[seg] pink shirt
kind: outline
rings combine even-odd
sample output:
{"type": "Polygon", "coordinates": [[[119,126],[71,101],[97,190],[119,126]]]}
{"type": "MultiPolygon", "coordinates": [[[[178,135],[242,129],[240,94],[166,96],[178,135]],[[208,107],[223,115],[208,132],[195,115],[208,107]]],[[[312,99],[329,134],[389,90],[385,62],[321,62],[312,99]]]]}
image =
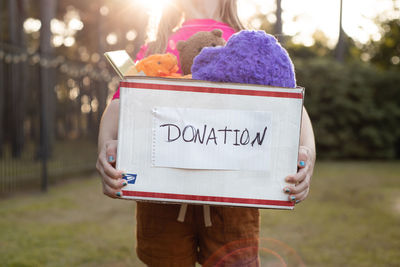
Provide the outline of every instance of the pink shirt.
{"type": "MultiPolygon", "coordinates": [[[[200,31],[211,31],[215,29],[222,29],[223,33],[222,37],[227,41],[235,32],[235,30],[227,24],[210,19],[194,19],[183,23],[181,28],[169,37],[167,46],[166,53],[170,53],[175,55],[178,59],[179,71],[177,72],[181,73],[179,57],[179,53],[176,48],[177,42],[181,40],[186,40],[196,33],[200,31]]],[[[144,58],[147,49],[147,45],[143,45],[140,50],[136,56],[136,60],[140,60],[144,58]]],[[[119,99],[119,87],[113,97],[113,99],[119,99]]]]}

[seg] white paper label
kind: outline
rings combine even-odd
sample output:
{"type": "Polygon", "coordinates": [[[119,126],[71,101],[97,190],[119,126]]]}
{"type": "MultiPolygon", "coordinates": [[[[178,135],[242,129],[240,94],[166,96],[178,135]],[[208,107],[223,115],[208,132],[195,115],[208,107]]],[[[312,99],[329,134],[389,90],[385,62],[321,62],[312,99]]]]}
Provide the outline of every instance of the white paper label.
{"type": "Polygon", "coordinates": [[[153,111],[153,150],[152,154],[153,166],[192,169],[249,170],[268,170],[268,163],[270,159],[270,133],[272,125],[271,113],[262,111],[226,110],[161,107],[155,107],[153,111]]]}

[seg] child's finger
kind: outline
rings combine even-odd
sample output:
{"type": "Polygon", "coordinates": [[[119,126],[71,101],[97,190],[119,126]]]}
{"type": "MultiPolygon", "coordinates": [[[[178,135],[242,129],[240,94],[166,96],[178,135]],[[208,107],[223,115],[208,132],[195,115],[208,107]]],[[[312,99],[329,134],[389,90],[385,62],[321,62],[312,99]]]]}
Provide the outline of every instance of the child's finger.
{"type": "Polygon", "coordinates": [[[306,165],[306,161],[304,160],[299,160],[298,163],[298,168],[304,168],[306,165]]]}
{"type": "Polygon", "coordinates": [[[307,177],[298,184],[294,186],[287,186],[284,188],[284,192],[288,194],[297,194],[302,192],[306,190],[310,187],[310,181],[309,177],[305,176],[307,177]]]}
{"type": "Polygon", "coordinates": [[[106,184],[113,189],[118,190],[119,190],[128,184],[127,183],[124,179],[115,179],[105,176],[103,176],[103,180],[105,183],[106,184]]]}
{"type": "Polygon", "coordinates": [[[122,178],[122,174],[117,178],[111,177],[107,174],[102,166],[97,168],[100,175],[104,184],[105,181],[110,187],[117,189],[122,188],[120,187],[125,186],[124,183],[125,182],[122,178]]]}
{"type": "Polygon", "coordinates": [[[103,169],[105,174],[111,178],[116,179],[122,178],[122,172],[117,170],[111,165],[103,159],[101,162],[102,162],[103,169]]]}
{"type": "Polygon", "coordinates": [[[107,153],[104,152],[104,150],[99,154],[98,163],[100,163],[100,166],[97,167],[98,170],[102,170],[106,175],[112,178],[117,179],[122,177],[122,172],[116,170],[112,164],[107,160],[107,153]]]}
{"type": "Polygon", "coordinates": [[[298,184],[302,182],[306,177],[308,171],[308,167],[306,166],[303,168],[299,169],[297,173],[296,174],[287,176],[285,179],[286,182],[294,184],[298,184]]]}
{"type": "Polygon", "coordinates": [[[116,142],[113,142],[106,144],[106,156],[107,162],[114,165],[116,161],[117,147],[116,142]]]}
{"type": "Polygon", "coordinates": [[[306,190],[305,190],[297,194],[293,194],[289,195],[289,201],[296,202],[294,203],[298,203],[300,202],[306,198],[309,192],[309,189],[308,189],[306,190]]]}
{"type": "Polygon", "coordinates": [[[103,181],[103,193],[108,196],[112,198],[118,198],[122,196],[122,194],[121,190],[117,189],[114,189],[112,188],[103,181]]]}
{"type": "Polygon", "coordinates": [[[298,167],[300,168],[304,168],[305,166],[310,164],[310,150],[306,147],[302,146],[299,148],[298,157],[298,167]]]}

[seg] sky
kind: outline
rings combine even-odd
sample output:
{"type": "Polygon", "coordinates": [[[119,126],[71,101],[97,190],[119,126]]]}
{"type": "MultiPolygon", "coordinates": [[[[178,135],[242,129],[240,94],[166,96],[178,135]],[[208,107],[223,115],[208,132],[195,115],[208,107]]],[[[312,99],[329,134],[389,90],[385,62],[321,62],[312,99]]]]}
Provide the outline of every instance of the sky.
{"type": "MultiPolygon", "coordinates": [[[[298,43],[302,43],[306,45],[312,45],[314,41],[312,37],[316,30],[321,30],[328,39],[328,45],[332,47],[336,44],[339,32],[339,20],[340,0],[282,0],[282,5],[283,33],[287,35],[294,36],[294,41],[298,43]]],[[[400,0],[343,0],[343,26],[345,33],[361,43],[367,43],[370,39],[379,40],[381,36],[379,27],[374,23],[374,19],[378,17],[381,19],[400,18],[400,13],[393,10],[393,4],[400,9],[400,0]]],[[[245,21],[252,17],[254,13],[258,10],[265,14],[269,14],[275,10],[275,0],[238,0],[240,18],[245,21]]],[[[270,22],[274,22],[275,16],[266,17],[270,22]]],[[[253,21],[252,26],[257,27],[259,22],[253,21]]]]}
{"type": "MultiPolygon", "coordinates": [[[[314,44],[313,36],[316,31],[321,32],[327,39],[327,45],[332,48],[336,45],[339,33],[339,20],[340,0],[281,0],[282,4],[283,34],[292,37],[293,42],[310,46],[314,44]]],[[[346,34],[358,42],[364,44],[371,40],[378,41],[381,37],[382,31],[376,23],[376,19],[382,21],[384,20],[400,18],[400,0],[343,0],[343,28],[346,34]]],[[[276,0],[237,0],[239,16],[245,25],[249,26],[254,29],[258,29],[261,23],[260,19],[255,19],[254,15],[258,13],[264,14],[269,22],[273,24],[276,19],[274,13],[276,6],[276,0]]],[[[73,45],[75,42],[74,36],[75,32],[81,30],[83,25],[78,12],[67,12],[72,16],[67,23],[56,19],[52,19],[51,26],[54,34],[53,43],[56,47],[64,45],[68,47],[73,45]],[[69,32],[71,36],[66,36],[64,32],[69,32]]],[[[155,34],[156,26],[161,15],[163,7],[171,0],[131,0],[133,5],[143,8],[151,15],[150,24],[154,26],[149,28],[149,35],[150,39],[155,39],[155,34]]],[[[41,26],[40,20],[29,18],[24,23],[25,32],[34,34],[38,32],[41,26]]],[[[111,46],[117,42],[117,37],[115,33],[111,33],[107,35],[107,41],[111,46]]],[[[127,40],[133,40],[136,36],[136,32],[131,31],[127,33],[127,40]]],[[[104,16],[108,14],[108,8],[104,6],[100,9],[100,13],[104,16]],[[107,10],[107,14],[103,13],[107,10]]]]}
{"type": "MultiPolygon", "coordinates": [[[[283,18],[283,34],[292,36],[294,42],[306,45],[314,44],[313,35],[316,30],[322,31],[324,35],[328,38],[328,46],[334,47],[338,39],[339,27],[339,14],[340,0],[282,0],[283,18]]],[[[400,17],[399,11],[393,11],[393,2],[397,8],[400,8],[400,0],[343,0],[343,26],[345,33],[360,43],[366,43],[370,40],[379,40],[381,36],[380,30],[373,20],[378,17],[385,18],[396,18],[400,17]]],[[[251,21],[251,17],[257,12],[261,12],[267,15],[272,13],[276,8],[275,4],[276,0],[238,0],[239,17],[245,22],[250,19],[252,28],[257,28],[261,22],[255,20],[251,21]]],[[[143,6],[147,6],[148,10],[155,14],[160,15],[162,7],[168,0],[140,0],[143,6]]],[[[275,18],[272,14],[266,17],[272,24],[275,18]]]]}

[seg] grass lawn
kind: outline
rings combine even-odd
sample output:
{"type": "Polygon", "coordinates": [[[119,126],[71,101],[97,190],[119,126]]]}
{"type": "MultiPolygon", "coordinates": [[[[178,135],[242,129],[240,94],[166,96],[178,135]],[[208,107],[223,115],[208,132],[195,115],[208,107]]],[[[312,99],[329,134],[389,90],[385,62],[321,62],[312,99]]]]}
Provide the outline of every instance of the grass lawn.
{"type": "MultiPolygon", "coordinates": [[[[13,158],[11,154],[11,146],[6,146],[2,155],[0,155],[0,196],[22,191],[28,188],[39,189],[41,184],[42,163],[38,155],[38,149],[37,144],[31,143],[27,143],[21,156],[17,158],[13,158]]],[[[78,140],[70,140],[54,142],[51,156],[47,162],[47,166],[49,179],[49,183],[52,183],[63,177],[81,173],[85,171],[94,171],[97,152],[97,145],[93,140],[83,139],[78,140]],[[76,155],[76,151],[79,151],[79,155],[76,155]]]]}
{"type": "MultiPolygon", "coordinates": [[[[279,254],[291,267],[303,262],[308,266],[400,266],[400,162],[386,163],[369,162],[365,163],[336,163],[324,162],[318,164],[314,175],[310,196],[305,202],[297,205],[294,211],[262,210],[261,248],[262,264],[279,254]]],[[[28,194],[0,200],[0,266],[142,266],[135,256],[135,237],[134,202],[110,199],[102,195],[100,182],[96,175],[68,181],[51,187],[47,194],[28,194]]]]}

